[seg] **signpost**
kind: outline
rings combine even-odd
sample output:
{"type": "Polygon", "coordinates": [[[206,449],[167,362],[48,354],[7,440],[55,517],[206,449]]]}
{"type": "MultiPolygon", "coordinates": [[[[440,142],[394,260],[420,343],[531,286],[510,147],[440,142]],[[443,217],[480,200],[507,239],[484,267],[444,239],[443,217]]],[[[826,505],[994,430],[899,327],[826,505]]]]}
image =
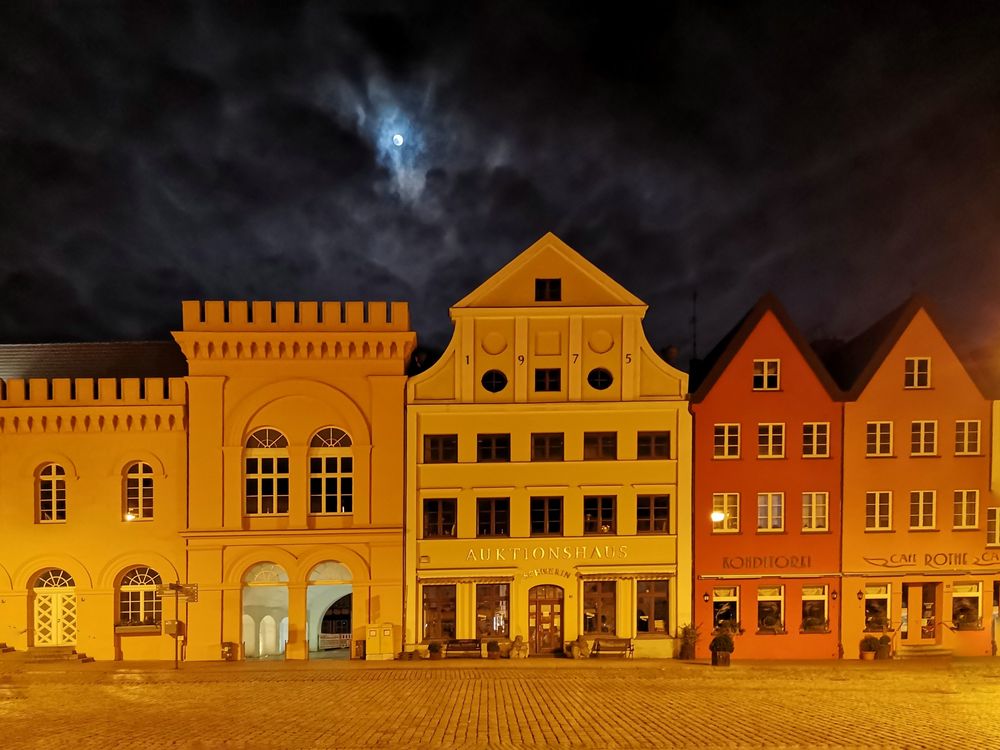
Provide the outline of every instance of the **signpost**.
{"type": "Polygon", "coordinates": [[[166,631],[175,639],[175,669],[179,669],[179,640],[184,637],[183,623],[179,616],[179,603],[182,598],[187,602],[198,602],[198,584],[182,584],[178,581],[157,586],[157,594],[161,599],[172,594],[175,602],[175,612],[176,620],[166,622],[166,631]]]}

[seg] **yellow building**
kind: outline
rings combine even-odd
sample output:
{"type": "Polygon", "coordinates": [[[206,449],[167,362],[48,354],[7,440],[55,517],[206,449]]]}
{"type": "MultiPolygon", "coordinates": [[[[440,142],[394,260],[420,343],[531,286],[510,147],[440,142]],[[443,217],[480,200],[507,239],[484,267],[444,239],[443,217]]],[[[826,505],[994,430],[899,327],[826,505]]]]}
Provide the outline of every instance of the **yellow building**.
{"type": "Polygon", "coordinates": [[[532,653],[555,653],[578,636],[632,638],[637,656],[674,656],[677,626],[690,620],[690,470],[691,420],[686,399],[687,375],[663,362],[647,342],[641,325],[647,306],[552,234],[547,234],[451,309],[455,332],[440,361],[407,384],[406,649],[439,640],[523,637],[532,653]]]}

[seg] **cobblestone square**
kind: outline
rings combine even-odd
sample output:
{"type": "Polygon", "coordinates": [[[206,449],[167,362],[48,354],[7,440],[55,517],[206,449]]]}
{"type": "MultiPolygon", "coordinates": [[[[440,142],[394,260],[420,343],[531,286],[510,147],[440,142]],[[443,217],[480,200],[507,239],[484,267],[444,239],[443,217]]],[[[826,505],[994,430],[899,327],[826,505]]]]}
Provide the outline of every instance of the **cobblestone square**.
{"type": "Polygon", "coordinates": [[[230,664],[183,664],[177,672],[162,664],[40,664],[0,660],[0,746],[7,750],[34,748],[399,748],[956,748],[1000,748],[1000,662],[985,660],[801,663],[735,662],[729,670],[703,664],[651,660],[587,662],[536,659],[523,664],[468,660],[378,663],[341,662],[230,664]]]}

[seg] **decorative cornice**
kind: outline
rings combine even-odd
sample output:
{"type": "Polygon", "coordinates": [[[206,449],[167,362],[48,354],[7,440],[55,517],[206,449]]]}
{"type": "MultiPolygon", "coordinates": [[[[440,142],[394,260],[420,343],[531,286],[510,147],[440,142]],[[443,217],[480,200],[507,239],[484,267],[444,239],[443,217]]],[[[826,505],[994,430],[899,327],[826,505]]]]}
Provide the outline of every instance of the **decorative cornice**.
{"type": "Polygon", "coordinates": [[[234,332],[230,333],[216,332],[199,333],[177,332],[173,334],[188,360],[242,360],[261,361],[314,360],[346,360],[407,361],[416,343],[416,334],[412,332],[389,332],[366,331],[345,333],[234,332]]]}

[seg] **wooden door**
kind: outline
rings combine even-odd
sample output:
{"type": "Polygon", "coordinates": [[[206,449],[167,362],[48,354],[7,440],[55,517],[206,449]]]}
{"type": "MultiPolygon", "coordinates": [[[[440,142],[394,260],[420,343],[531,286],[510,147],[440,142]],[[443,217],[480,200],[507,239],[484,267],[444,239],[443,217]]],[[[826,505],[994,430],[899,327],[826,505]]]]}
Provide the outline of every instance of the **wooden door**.
{"type": "Polygon", "coordinates": [[[532,654],[553,654],[563,651],[563,589],[553,585],[540,585],[529,589],[529,644],[532,654]]]}

